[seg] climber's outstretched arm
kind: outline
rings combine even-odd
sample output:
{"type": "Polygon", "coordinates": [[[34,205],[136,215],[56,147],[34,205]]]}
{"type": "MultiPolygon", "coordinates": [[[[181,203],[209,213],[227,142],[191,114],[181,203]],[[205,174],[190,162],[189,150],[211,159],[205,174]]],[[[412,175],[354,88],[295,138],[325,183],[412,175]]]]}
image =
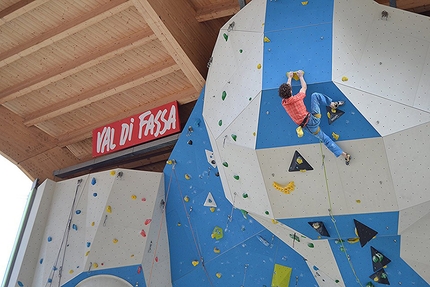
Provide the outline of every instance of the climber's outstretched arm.
{"type": "Polygon", "coordinates": [[[301,85],[300,93],[306,93],[307,87],[306,80],[305,82],[304,76],[304,72],[301,70],[299,70],[296,72],[299,78],[301,85]]]}

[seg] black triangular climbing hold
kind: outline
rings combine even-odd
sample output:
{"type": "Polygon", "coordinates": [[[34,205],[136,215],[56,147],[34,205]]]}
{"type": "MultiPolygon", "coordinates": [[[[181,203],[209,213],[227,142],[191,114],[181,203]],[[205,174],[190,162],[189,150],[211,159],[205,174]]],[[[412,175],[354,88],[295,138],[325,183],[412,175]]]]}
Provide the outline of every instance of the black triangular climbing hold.
{"type": "Polygon", "coordinates": [[[289,169],[290,172],[299,171],[306,171],[313,170],[312,166],[303,158],[297,150],[295,152],[291,163],[289,169]]]}
{"type": "Polygon", "coordinates": [[[378,271],[369,276],[373,281],[381,284],[390,285],[387,274],[386,275],[385,271],[382,269],[378,271]]]}
{"type": "Polygon", "coordinates": [[[381,269],[385,266],[391,262],[391,260],[384,255],[373,247],[371,245],[371,254],[373,266],[373,271],[376,271],[381,269]]]}
{"type": "Polygon", "coordinates": [[[338,109],[332,109],[331,107],[327,106],[326,107],[327,113],[329,125],[330,125],[344,114],[344,112],[342,110],[338,109]]]}
{"type": "Polygon", "coordinates": [[[357,234],[359,238],[361,246],[362,247],[368,242],[375,236],[379,233],[369,227],[354,219],[354,223],[356,228],[357,234]]]}
{"type": "Polygon", "coordinates": [[[330,237],[330,236],[326,228],[325,227],[324,223],[320,221],[315,221],[313,222],[308,222],[311,226],[314,229],[322,236],[330,237]]]}

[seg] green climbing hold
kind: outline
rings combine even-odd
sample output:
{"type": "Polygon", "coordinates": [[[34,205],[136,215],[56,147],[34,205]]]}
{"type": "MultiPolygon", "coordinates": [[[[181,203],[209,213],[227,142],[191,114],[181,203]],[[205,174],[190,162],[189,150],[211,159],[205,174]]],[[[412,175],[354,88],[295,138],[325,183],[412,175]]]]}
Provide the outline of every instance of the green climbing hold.
{"type": "Polygon", "coordinates": [[[244,193],[242,194],[243,198],[248,198],[248,194],[246,193],[244,193]]]}
{"type": "Polygon", "coordinates": [[[219,126],[222,126],[222,120],[219,120],[218,123],[219,126]]]}
{"type": "Polygon", "coordinates": [[[223,232],[222,228],[221,228],[217,226],[213,229],[211,236],[213,238],[217,240],[221,239],[222,237],[223,239],[223,232]]]}
{"type": "Polygon", "coordinates": [[[339,283],[340,281],[336,279],[335,282],[335,283],[339,283]]]}
{"type": "Polygon", "coordinates": [[[374,287],[374,284],[372,282],[368,282],[366,285],[366,287],[374,287]]]}
{"type": "Polygon", "coordinates": [[[226,162],[221,163],[224,165],[222,166],[228,167],[228,163],[226,162]]]}
{"type": "Polygon", "coordinates": [[[234,179],[239,180],[239,175],[234,175],[234,177],[233,175],[234,179]]]}
{"type": "Polygon", "coordinates": [[[314,248],[314,244],[312,243],[308,243],[308,247],[313,248],[314,248]]]}
{"type": "Polygon", "coordinates": [[[225,32],[223,35],[223,36],[226,41],[228,40],[228,36],[225,32]]]}
{"type": "Polygon", "coordinates": [[[291,238],[296,241],[299,242],[300,242],[300,238],[295,234],[289,234],[290,238],[291,238]]]}
{"type": "Polygon", "coordinates": [[[382,262],[382,261],[384,257],[381,253],[376,253],[372,258],[373,262],[375,263],[382,262]]]}
{"type": "Polygon", "coordinates": [[[342,247],[344,246],[340,247],[340,251],[343,252],[345,252],[346,251],[344,247],[342,247]]]}
{"type": "Polygon", "coordinates": [[[237,135],[233,134],[231,136],[234,141],[238,140],[237,139],[237,135]]]}
{"type": "Polygon", "coordinates": [[[265,211],[265,214],[268,215],[269,215],[269,211],[265,211]]]}
{"type": "Polygon", "coordinates": [[[241,49],[238,51],[241,53],[243,53],[243,50],[241,49]]]}
{"type": "Polygon", "coordinates": [[[252,99],[252,97],[249,97],[249,101],[253,100],[252,99]]]}
{"type": "Polygon", "coordinates": [[[242,217],[243,215],[244,219],[248,219],[247,214],[248,216],[248,212],[242,209],[241,208],[242,217]]]}
{"type": "Polygon", "coordinates": [[[222,100],[224,101],[226,97],[227,93],[226,95],[226,91],[223,91],[222,94],[222,100]]]}

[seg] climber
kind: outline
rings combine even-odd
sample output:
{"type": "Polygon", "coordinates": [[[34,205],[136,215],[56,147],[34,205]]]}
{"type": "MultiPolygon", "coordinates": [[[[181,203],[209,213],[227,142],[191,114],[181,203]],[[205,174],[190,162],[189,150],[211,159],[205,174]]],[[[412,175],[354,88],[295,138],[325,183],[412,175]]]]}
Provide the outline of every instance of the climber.
{"type": "Polygon", "coordinates": [[[321,141],[322,141],[329,150],[337,157],[342,155],[345,160],[346,165],[349,165],[351,158],[350,154],[346,153],[323,132],[319,127],[321,118],[320,105],[330,106],[332,109],[336,109],[340,106],[344,105],[343,101],[332,102],[332,99],[327,96],[320,93],[313,93],[311,96],[311,112],[308,112],[303,101],[306,95],[307,85],[304,78],[304,72],[300,70],[296,72],[301,84],[301,88],[298,94],[293,96],[292,93],[291,83],[294,72],[287,72],[287,83],[283,83],[279,88],[279,95],[282,99],[282,105],[293,121],[298,125],[297,132],[299,137],[303,136],[302,128],[304,127],[321,141]]]}

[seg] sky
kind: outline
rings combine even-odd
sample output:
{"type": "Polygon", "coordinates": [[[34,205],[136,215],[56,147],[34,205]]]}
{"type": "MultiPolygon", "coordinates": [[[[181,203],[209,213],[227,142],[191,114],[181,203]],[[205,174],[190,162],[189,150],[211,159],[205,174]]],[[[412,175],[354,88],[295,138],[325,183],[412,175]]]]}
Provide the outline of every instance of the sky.
{"type": "Polygon", "coordinates": [[[0,224],[1,234],[0,257],[0,284],[3,280],[5,271],[14,245],[15,239],[19,229],[21,220],[32,185],[32,181],[15,165],[5,158],[0,155],[0,224]]]}

